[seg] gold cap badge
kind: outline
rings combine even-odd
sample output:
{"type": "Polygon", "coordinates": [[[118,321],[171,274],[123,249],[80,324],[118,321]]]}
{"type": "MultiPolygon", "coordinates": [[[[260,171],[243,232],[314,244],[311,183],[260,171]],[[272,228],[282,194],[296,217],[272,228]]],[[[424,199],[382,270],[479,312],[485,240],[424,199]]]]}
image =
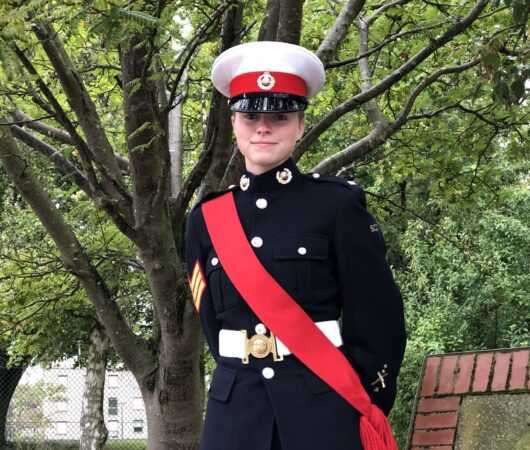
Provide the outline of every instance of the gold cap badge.
{"type": "Polygon", "coordinates": [[[263,74],[258,77],[257,82],[258,87],[263,90],[269,90],[273,88],[275,84],[275,78],[267,71],[266,70],[263,74]]]}

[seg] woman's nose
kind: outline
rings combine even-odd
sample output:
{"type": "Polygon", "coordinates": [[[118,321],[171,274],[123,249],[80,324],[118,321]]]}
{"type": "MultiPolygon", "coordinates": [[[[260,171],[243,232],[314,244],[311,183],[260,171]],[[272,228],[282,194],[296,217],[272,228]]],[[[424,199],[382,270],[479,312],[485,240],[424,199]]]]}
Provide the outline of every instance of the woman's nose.
{"type": "Polygon", "coordinates": [[[257,132],[261,134],[271,133],[271,128],[268,120],[264,117],[263,117],[259,119],[258,118],[257,128],[257,132]]]}

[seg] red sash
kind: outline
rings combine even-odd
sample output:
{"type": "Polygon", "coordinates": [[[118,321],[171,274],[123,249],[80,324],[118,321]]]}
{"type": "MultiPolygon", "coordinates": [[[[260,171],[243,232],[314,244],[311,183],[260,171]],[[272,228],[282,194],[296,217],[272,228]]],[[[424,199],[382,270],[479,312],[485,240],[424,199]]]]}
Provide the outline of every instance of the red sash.
{"type": "Polygon", "coordinates": [[[365,450],[398,450],[387,419],[383,412],[372,403],[361,383],[358,375],[344,355],[334,346],[299,305],[277,282],[266,270],[256,256],[248,241],[238,216],[232,191],[205,203],[201,206],[206,225],[214,247],[226,273],[240,294],[257,316],[286,346],[297,358],[338,393],[361,414],[360,425],[361,439],[365,450]]]}

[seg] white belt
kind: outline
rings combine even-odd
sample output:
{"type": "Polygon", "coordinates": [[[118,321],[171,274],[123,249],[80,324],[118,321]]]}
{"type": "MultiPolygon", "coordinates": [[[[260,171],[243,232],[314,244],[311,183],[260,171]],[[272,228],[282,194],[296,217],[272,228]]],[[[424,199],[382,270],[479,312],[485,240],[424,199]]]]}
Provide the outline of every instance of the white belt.
{"type": "MultiPolygon", "coordinates": [[[[247,364],[249,353],[258,358],[263,358],[267,356],[271,353],[275,354],[275,360],[281,360],[285,356],[291,354],[290,350],[276,337],[271,334],[270,338],[266,336],[262,333],[258,333],[248,339],[246,330],[230,330],[222,329],[219,333],[219,355],[225,357],[241,358],[247,364]]],[[[337,320],[329,320],[331,321],[316,322],[315,324],[331,342],[334,346],[339,347],[343,344],[339,324],[337,320]]],[[[262,330],[267,330],[263,326],[262,330]]]]}

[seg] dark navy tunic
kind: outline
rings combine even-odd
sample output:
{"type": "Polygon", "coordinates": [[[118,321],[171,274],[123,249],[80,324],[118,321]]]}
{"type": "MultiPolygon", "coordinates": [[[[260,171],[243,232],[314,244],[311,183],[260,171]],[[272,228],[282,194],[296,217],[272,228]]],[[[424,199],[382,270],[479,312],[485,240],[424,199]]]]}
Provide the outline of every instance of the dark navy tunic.
{"type": "MultiPolygon", "coordinates": [[[[402,299],[386,260],[386,249],[382,234],[375,220],[366,210],[365,194],[360,187],[338,177],[300,173],[293,161],[289,160],[276,168],[257,177],[247,172],[248,186],[245,191],[240,186],[232,188],[238,213],[246,234],[263,266],[302,307],[315,322],[340,319],[344,344],[341,349],[358,373],[372,401],[388,414],[395,399],[397,378],[405,347],[405,335],[402,299]],[[293,177],[286,185],[279,182],[278,177],[285,168],[293,177]]],[[[246,330],[250,338],[261,321],[250,309],[227,277],[211,243],[200,207],[196,207],[189,216],[187,232],[187,264],[190,278],[198,262],[205,279],[206,288],[200,297],[199,314],[207,341],[217,365],[212,378],[201,446],[201,450],[271,450],[276,429],[283,450],[362,449],[359,437],[359,415],[350,405],[292,355],[274,363],[271,355],[263,359],[251,358],[246,366],[240,359],[219,356],[219,329],[246,330]]],[[[206,197],[203,202],[215,197],[218,193],[206,197]]]]}

